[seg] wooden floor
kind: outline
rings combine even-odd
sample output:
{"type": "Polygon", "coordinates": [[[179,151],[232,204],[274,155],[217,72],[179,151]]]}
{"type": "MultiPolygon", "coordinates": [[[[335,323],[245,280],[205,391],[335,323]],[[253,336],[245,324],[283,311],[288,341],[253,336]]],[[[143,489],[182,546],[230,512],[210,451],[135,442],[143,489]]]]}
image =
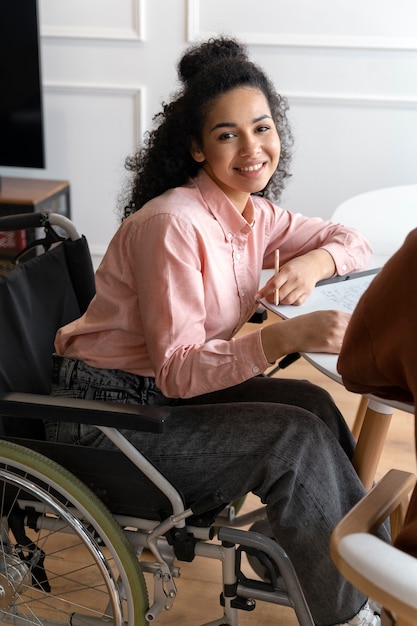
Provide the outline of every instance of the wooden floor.
{"type": "MultiPolygon", "coordinates": [[[[218,599],[220,591],[219,585],[220,573],[217,563],[197,558],[190,564],[181,564],[181,577],[178,581],[179,596],[175,602],[173,609],[158,618],[156,624],[178,626],[199,626],[219,617],[218,599]]],[[[393,467],[415,472],[416,466],[414,447],[414,417],[409,414],[395,411],[377,473],[377,478],[382,476],[389,469],[393,467]]],[[[279,373],[280,377],[307,379],[321,386],[329,391],[349,424],[352,425],[360,397],[351,393],[316,370],[304,360],[301,359],[287,369],[279,373]]],[[[240,626],[294,626],[298,624],[292,609],[262,603],[258,603],[254,612],[247,613],[242,612],[239,622],[240,626]]],[[[244,506],[248,508],[257,506],[259,502],[255,496],[249,495],[244,506]]]]}

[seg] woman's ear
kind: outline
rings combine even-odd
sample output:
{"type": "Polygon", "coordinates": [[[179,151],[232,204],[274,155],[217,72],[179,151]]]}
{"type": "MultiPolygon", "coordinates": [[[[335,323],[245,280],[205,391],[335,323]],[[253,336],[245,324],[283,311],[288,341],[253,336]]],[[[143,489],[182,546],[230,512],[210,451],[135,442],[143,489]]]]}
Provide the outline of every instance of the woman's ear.
{"type": "Polygon", "coordinates": [[[205,156],[201,148],[197,142],[196,140],[192,140],[191,143],[190,151],[191,155],[195,161],[201,163],[205,161],[205,156]]]}

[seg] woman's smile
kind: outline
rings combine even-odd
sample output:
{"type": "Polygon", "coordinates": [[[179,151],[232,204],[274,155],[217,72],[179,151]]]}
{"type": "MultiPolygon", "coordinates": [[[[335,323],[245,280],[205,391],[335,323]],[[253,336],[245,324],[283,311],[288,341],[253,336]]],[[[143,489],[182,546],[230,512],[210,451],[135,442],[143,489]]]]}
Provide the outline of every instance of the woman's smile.
{"type": "Polygon", "coordinates": [[[243,167],[236,167],[235,169],[239,172],[246,174],[258,174],[265,165],[264,161],[255,165],[241,166],[243,167]]]}

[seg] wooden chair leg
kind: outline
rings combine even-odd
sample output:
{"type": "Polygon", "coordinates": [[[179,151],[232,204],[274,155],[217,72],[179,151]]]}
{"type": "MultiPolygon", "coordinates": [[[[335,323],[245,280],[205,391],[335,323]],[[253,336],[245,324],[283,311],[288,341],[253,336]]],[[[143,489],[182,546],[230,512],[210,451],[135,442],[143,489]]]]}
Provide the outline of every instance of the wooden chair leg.
{"type": "MultiPolygon", "coordinates": [[[[363,423],[358,436],[357,446],[354,454],[353,463],[356,470],[365,487],[366,491],[370,489],[374,482],[376,472],[392,416],[393,409],[383,404],[371,399],[364,414],[363,423]]],[[[409,501],[406,497],[390,515],[390,527],[392,540],[393,542],[403,525],[409,501]]]]}
{"type": "Polygon", "coordinates": [[[393,408],[371,399],[366,410],[362,427],[360,431],[353,459],[353,464],[366,489],[369,490],[373,484],[377,468],[385,441],[391,419],[393,408]]]}
{"type": "Polygon", "coordinates": [[[366,396],[362,396],[360,401],[355,419],[352,429],[352,432],[355,439],[358,440],[359,436],[363,423],[369,400],[366,396]]]}

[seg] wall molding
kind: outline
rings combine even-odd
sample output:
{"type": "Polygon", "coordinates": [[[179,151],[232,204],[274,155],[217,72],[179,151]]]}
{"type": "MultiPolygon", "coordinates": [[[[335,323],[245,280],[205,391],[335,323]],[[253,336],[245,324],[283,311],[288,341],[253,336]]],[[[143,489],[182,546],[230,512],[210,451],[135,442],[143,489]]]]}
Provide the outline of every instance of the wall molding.
{"type": "Polygon", "coordinates": [[[94,27],[86,27],[80,26],[74,27],[59,25],[41,25],[41,38],[56,38],[104,40],[133,41],[145,41],[145,28],[144,5],[145,0],[131,0],[132,23],[130,28],[94,27]]]}
{"type": "Polygon", "coordinates": [[[284,93],[288,100],[295,104],[345,106],[371,108],[415,109],[417,114],[417,97],[399,96],[371,95],[344,94],[334,93],[294,92],[289,91],[284,93]]]}
{"type": "Polygon", "coordinates": [[[78,94],[90,94],[94,96],[106,95],[127,96],[131,96],[133,103],[133,127],[136,144],[141,143],[144,126],[144,108],[143,103],[145,99],[145,87],[141,86],[112,84],[113,83],[99,84],[90,84],[65,82],[65,83],[45,81],[43,85],[46,93],[56,93],[60,94],[67,93],[75,95],[78,94]]]}
{"type": "MultiPolygon", "coordinates": [[[[238,30],[233,32],[237,38],[249,45],[284,47],[293,48],[324,48],[337,49],[403,51],[417,51],[417,38],[358,36],[307,35],[299,35],[292,33],[279,33],[275,32],[265,33],[259,33],[255,31],[244,32],[238,30]]],[[[187,0],[187,37],[190,42],[215,36],[219,33],[202,30],[200,24],[200,0],[187,0]]]]}

